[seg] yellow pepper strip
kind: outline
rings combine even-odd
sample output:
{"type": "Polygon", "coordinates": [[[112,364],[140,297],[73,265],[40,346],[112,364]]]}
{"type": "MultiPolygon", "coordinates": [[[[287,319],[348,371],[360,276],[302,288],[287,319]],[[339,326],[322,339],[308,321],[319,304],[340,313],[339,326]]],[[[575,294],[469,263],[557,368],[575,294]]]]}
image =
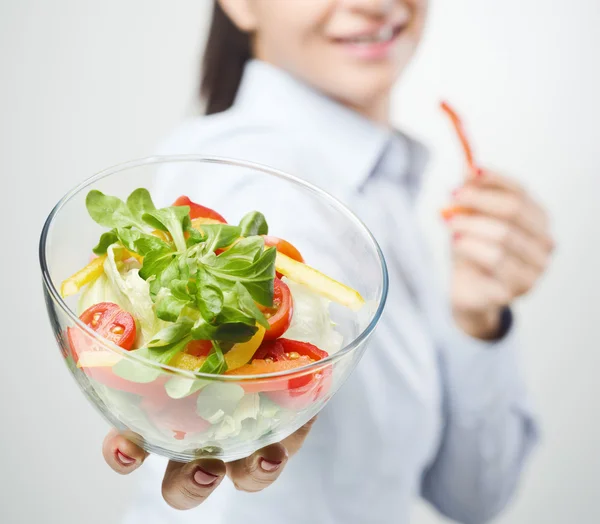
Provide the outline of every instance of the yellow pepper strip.
{"type": "MultiPolygon", "coordinates": [[[[61,296],[64,298],[75,294],[84,286],[94,281],[102,275],[104,271],[104,265],[107,255],[103,255],[96,258],[83,268],[64,281],[61,286],[61,296]]],[[[115,260],[125,260],[129,258],[134,258],[140,262],[144,261],[142,256],[123,248],[115,252],[115,260]]]]}
{"type": "Polygon", "coordinates": [[[229,371],[241,367],[249,362],[261,344],[263,340],[266,331],[264,327],[259,325],[258,330],[249,341],[242,343],[235,344],[225,355],[225,359],[229,371]]]}
{"type": "Polygon", "coordinates": [[[107,351],[100,351],[91,350],[87,351],[84,351],[79,354],[79,358],[77,364],[78,369],[79,368],[111,367],[121,360],[121,356],[115,353],[107,351]]]}
{"type": "Polygon", "coordinates": [[[351,309],[356,312],[363,306],[365,302],[361,295],[355,290],[333,279],[313,268],[303,263],[296,261],[289,257],[281,253],[277,252],[275,265],[276,271],[287,277],[291,280],[304,285],[315,292],[327,298],[351,309]]]}
{"type": "Polygon", "coordinates": [[[94,259],[86,266],[64,281],[61,286],[61,292],[62,298],[76,294],[83,286],[95,280],[103,274],[104,270],[104,262],[108,255],[103,255],[94,259]]]}
{"type": "Polygon", "coordinates": [[[206,360],[206,357],[197,357],[188,353],[180,352],[173,357],[169,363],[170,366],[176,367],[185,370],[191,371],[195,371],[199,370],[206,360]]]}
{"type": "Polygon", "coordinates": [[[221,224],[223,223],[215,219],[202,217],[198,217],[191,220],[192,227],[196,229],[201,230],[201,226],[204,224],[221,224]]]}

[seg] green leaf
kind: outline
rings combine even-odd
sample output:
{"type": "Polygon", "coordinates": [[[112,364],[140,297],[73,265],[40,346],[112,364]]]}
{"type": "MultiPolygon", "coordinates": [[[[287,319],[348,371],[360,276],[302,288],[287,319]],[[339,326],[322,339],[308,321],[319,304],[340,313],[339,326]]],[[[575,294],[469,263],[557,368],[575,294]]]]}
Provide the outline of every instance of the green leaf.
{"type": "Polygon", "coordinates": [[[245,342],[251,339],[258,329],[255,324],[255,320],[241,312],[225,306],[222,312],[217,317],[214,324],[209,324],[202,318],[198,319],[194,325],[191,332],[192,338],[198,340],[216,340],[224,342],[231,342],[236,343],[241,342],[245,342]]]}
{"type": "Polygon", "coordinates": [[[248,291],[241,282],[236,282],[234,289],[239,309],[244,313],[256,319],[256,321],[266,329],[269,329],[269,322],[257,305],[248,291]]]}
{"type": "Polygon", "coordinates": [[[241,270],[248,267],[256,261],[260,256],[264,249],[264,241],[262,237],[258,236],[244,238],[239,241],[229,249],[217,256],[216,261],[212,264],[215,267],[231,270],[241,270]]]}
{"type": "Polygon", "coordinates": [[[197,273],[196,280],[197,291],[196,296],[196,304],[202,316],[207,322],[212,323],[222,310],[224,301],[223,292],[219,286],[215,278],[213,277],[203,269],[199,269],[197,273]]]}
{"type": "Polygon", "coordinates": [[[193,323],[186,321],[175,323],[168,326],[159,331],[147,345],[150,348],[159,348],[171,345],[180,341],[190,333],[193,323]]]}
{"type": "Polygon", "coordinates": [[[171,322],[176,322],[178,319],[183,309],[189,304],[189,300],[182,300],[173,296],[170,290],[164,288],[161,289],[156,298],[156,315],[159,319],[171,322]]]}
{"type": "Polygon", "coordinates": [[[103,233],[100,238],[98,245],[91,250],[97,255],[101,255],[106,254],[109,246],[117,242],[118,238],[115,230],[111,230],[111,231],[103,233]]]}
{"type": "MultiPolygon", "coordinates": [[[[157,368],[125,358],[112,367],[113,373],[120,377],[132,382],[143,383],[153,382],[163,373],[160,368],[157,368]]],[[[154,349],[145,347],[130,352],[130,354],[135,354],[157,363],[158,364],[168,364],[175,355],[183,350],[189,341],[189,337],[186,337],[173,345],[154,349]]]]}
{"type": "Polygon", "coordinates": [[[150,226],[163,231],[169,231],[178,251],[185,251],[187,246],[184,236],[183,222],[185,218],[189,216],[189,206],[174,206],[155,210],[145,213],[142,218],[150,226]]]}
{"type": "Polygon", "coordinates": [[[117,235],[122,245],[131,251],[138,252],[135,246],[135,242],[139,239],[142,234],[138,229],[130,228],[117,228],[117,235]]]}
{"type": "Polygon", "coordinates": [[[141,255],[145,257],[152,251],[162,251],[166,252],[171,250],[170,246],[165,242],[157,237],[153,235],[142,234],[134,243],[134,250],[141,255]]]}
{"type": "Polygon", "coordinates": [[[151,251],[144,255],[143,265],[139,273],[141,277],[146,280],[150,277],[161,274],[171,263],[176,254],[167,248],[151,251]]]}
{"type": "Polygon", "coordinates": [[[188,234],[189,236],[186,242],[188,247],[192,247],[192,246],[203,242],[206,240],[206,236],[197,229],[193,227],[188,215],[188,218],[184,220],[183,225],[184,229],[188,234]]]}
{"type": "Polygon", "coordinates": [[[252,211],[245,215],[240,222],[241,234],[242,236],[247,237],[257,235],[268,235],[268,225],[266,219],[263,214],[257,211],[252,211]]]}
{"type": "Polygon", "coordinates": [[[204,373],[220,374],[224,373],[227,369],[227,365],[222,351],[218,343],[213,340],[213,347],[206,360],[198,371],[204,373]]]}
{"type": "Polygon", "coordinates": [[[186,280],[175,279],[171,281],[169,288],[174,297],[180,300],[188,301],[192,301],[192,297],[188,289],[188,281],[186,280]]]}
{"type": "Polygon", "coordinates": [[[127,200],[127,206],[134,217],[141,222],[144,214],[156,209],[149,192],[144,188],[138,188],[130,194],[127,200]]]}
{"type": "Polygon", "coordinates": [[[87,194],[86,201],[86,205],[88,212],[94,221],[102,226],[110,228],[135,226],[143,230],[144,224],[137,220],[123,201],[116,197],[108,196],[97,190],[92,190],[87,194]]]}
{"type": "Polygon", "coordinates": [[[202,233],[206,236],[205,247],[205,253],[213,252],[217,249],[227,247],[237,240],[241,235],[241,227],[224,224],[202,224],[202,233]]]}
{"type": "Polygon", "coordinates": [[[275,263],[276,251],[274,246],[265,250],[258,260],[246,268],[241,270],[237,268],[233,269],[212,267],[208,266],[206,269],[219,280],[233,282],[231,283],[239,282],[243,284],[249,292],[253,299],[260,304],[267,307],[272,307],[273,301],[273,293],[274,287],[273,283],[275,275],[275,263]]]}

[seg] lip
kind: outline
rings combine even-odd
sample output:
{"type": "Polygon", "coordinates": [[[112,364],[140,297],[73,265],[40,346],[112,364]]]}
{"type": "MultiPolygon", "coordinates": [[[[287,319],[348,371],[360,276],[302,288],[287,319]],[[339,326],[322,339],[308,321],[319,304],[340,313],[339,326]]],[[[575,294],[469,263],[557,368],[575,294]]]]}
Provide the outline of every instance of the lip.
{"type": "Polygon", "coordinates": [[[376,29],[365,30],[342,36],[330,38],[331,42],[340,47],[347,53],[356,58],[367,60],[381,60],[389,57],[393,50],[399,38],[405,31],[408,27],[408,21],[400,24],[395,24],[391,26],[392,36],[389,40],[378,42],[376,41],[359,43],[352,40],[359,38],[375,35],[381,31],[385,26],[380,26],[376,29]]]}

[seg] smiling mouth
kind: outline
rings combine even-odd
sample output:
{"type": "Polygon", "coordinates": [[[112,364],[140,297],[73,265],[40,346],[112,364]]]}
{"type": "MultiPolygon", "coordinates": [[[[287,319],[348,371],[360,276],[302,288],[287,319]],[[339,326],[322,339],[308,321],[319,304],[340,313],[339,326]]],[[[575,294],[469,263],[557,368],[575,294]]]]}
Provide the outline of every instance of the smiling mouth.
{"type": "Polygon", "coordinates": [[[343,37],[333,38],[333,42],[344,44],[350,44],[362,47],[367,47],[374,44],[384,44],[389,43],[396,39],[406,28],[406,25],[402,25],[392,26],[388,25],[383,27],[376,32],[348,37],[343,37]]]}

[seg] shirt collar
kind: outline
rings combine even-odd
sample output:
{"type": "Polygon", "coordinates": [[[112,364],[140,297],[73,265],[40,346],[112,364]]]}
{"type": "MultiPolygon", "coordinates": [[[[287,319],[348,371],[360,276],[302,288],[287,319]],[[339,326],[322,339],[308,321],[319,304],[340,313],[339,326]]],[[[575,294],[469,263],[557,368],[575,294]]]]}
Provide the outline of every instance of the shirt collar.
{"type": "Polygon", "coordinates": [[[334,170],[330,175],[336,177],[336,182],[356,189],[362,186],[388,153],[392,150],[397,155],[405,151],[405,160],[399,164],[397,178],[414,171],[412,155],[416,143],[404,135],[377,124],[328,97],[285,71],[262,61],[252,60],[246,64],[242,80],[233,109],[255,120],[273,123],[300,134],[306,139],[315,141],[315,145],[322,147],[323,140],[328,140],[327,147],[335,157],[342,159],[344,169],[334,170]]]}

